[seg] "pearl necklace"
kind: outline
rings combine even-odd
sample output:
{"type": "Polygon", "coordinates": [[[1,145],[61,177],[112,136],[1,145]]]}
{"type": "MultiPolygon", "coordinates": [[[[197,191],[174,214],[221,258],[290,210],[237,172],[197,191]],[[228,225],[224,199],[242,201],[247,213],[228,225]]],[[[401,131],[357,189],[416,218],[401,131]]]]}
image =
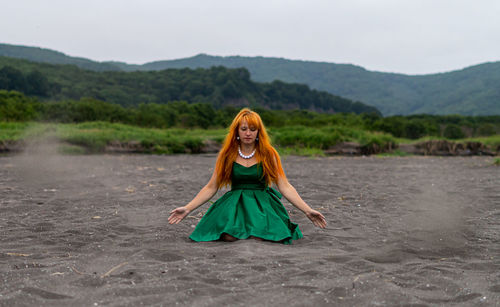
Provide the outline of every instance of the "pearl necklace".
{"type": "Polygon", "coordinates": [[[252,153],[249,155],[244,155],[241,151],[241,147],[238,147],[238,150],[239,156],[243,158],[244,159],[249,159],[253,157],[255,155],[256,149],[254,149],[252,153]]]}

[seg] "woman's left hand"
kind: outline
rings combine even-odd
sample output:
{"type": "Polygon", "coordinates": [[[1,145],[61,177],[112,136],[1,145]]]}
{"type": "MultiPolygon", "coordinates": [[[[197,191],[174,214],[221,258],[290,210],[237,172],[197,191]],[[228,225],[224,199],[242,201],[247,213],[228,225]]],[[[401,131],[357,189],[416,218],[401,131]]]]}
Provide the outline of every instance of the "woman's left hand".
{"type": "Polygon", "coordinates": [[[170,215],[168,219],[169,224],[177,224],[185,218],[190,212],[186,207],[178,207],[170,212],[170,215]]]}
{"type": "Polygon", "coordinates": [[[315,210],[311,209],[310,211],[306,212],[306,215],[311,221],[314,225],[321,228],[325,228],[327,223],[325,217],[319,212],[315,210]]]}

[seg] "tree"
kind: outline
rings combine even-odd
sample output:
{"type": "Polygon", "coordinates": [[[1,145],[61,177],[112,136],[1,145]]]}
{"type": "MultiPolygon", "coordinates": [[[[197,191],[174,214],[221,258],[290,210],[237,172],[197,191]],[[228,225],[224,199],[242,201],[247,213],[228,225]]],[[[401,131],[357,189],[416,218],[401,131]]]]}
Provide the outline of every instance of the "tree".
{"type": "Polygon", "coordinates": [[[36,110],[38,102],[35,100],[28,98],[21,93],[20,92],[0,90],[0,121],[27,121],[35,119],[38,115],[38,112],[36,110]]]}
{"type": "Polygon", "coordinates": [[[415,120],[411,120],[406,123],[404,137],[412,139],[417,139],[426,135],[427,131],[427,130],[425,126],[422,122],[415,120]]]}
{"type": "Polygon", "coordinates": [[[445,129],[443,133],[443,135],[445,138],[454,139],[460,139],[465,137],[465,135],[460,126],[456,124],[448,124],[445,129]]]}
{"type": "Polygon", "coordinates": [[[37,71],[31,71],[26,77],[26,94],[31,95],[44,96],[48,96],[49,94],[50,87],[49,83],[47,79],[41,72],[37,71]]]}
{"type": "Polygon", "coordinates": [[[22,72],[10,66],[4,66],[0,71],[0,89],[13,90],[21,92],[25,92],[26,88],[26,80],[22,72]]]}

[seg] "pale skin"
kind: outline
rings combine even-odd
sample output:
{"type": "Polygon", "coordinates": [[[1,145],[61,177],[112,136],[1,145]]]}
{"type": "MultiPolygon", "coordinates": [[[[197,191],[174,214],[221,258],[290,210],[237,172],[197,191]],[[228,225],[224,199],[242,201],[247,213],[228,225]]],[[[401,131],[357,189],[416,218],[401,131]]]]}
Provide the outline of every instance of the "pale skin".
{"type": "MultiPolygon", "coordinates": [[[[321,213],[311,208],[300,196],[292,185],[288,181],[285,177],[280,177],[276,183],[276,185],[281,194],[293,205],[307,216],[315,226],[322,228],[326,228],[326,219],[321,213]]],[[[177,224],[184,219],[187,215],[212,198],[218,190],[215,170],[209,181],[192,200],[185,206],[179,207],[171,211],[168,220],[169,224],[177,224]]],[[[254,151],[256,139],[258,135],[258,130],[253,127],[249,127],[247,121],[242,121],[238,130],[238,135],[240,139],[240,144],[243,155],[249,155],[254,151]]],[[[250,167],[258,162],[256,158],[244,159],[238,155],[236,162],[246,167],[250,167]]],[[[238,240],[230,235],[224,234],[223,240],[228,241],[238,240]]]]}

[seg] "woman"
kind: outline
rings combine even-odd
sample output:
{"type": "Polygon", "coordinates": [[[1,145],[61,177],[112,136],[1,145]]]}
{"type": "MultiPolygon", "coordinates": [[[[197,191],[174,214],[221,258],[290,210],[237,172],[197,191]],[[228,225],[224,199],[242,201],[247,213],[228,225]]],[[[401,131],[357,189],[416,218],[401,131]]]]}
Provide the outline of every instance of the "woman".
{"type": "Polygon", "coordinates": [[[326,220],[321,213],[309,207],[298,194],[295,189],[288,181],[284,173],[278,153],[271,145],[267,132],[259,115],[246,108],[240,111],[234,119],[218,156],[213,174],[206,186],[201,189],[194,199],[185,206],[172,210],[168,220],[170,224],[177,224],[191,212],[212,198],[221,186],[231,185],[231,190],[224,195],[211,206],[200,221],[190,237],[193,241],[212,241],[216,240],[231,241],[250,238],[279,242],[290,244],[292,240],[301,238],[302,234],[297,224],[291,222],[285,208],[280,201],[281,194],[290,202],[304,213],[317,227],[326,228],[326,220]],[[275,183],[280,193],[269,186],[275,183]]]}

